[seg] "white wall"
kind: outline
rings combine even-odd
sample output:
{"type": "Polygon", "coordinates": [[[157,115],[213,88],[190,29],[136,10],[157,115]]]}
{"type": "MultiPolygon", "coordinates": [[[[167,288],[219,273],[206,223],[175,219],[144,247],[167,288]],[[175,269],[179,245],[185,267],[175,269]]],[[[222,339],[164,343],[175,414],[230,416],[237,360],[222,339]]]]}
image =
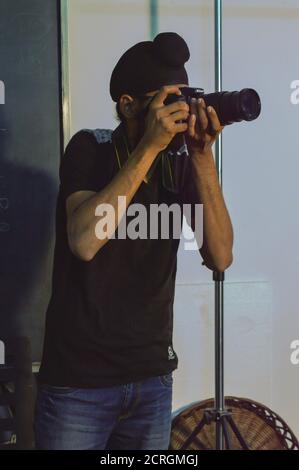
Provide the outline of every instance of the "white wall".
{"type": "MultiPolygon", "coordinates": [[[[253,398],[271,407],[282,416],[299,436],[299,407],[297,401],[299,389],[299,367],[290,364],[290,342],[299,338],[299,302],[297,291],[299,256],[297,245],[299,226],[297,212],[299,191],[297,177],[299,169],[298,150],[298,107],[290,104],[290,82],[299,78],[299,67],[296,46],[299,42],[299,5],[297,1],[259,0],[224,0],[223,37],[224,59],[224,88],[230,90],[252,87],[257,89],[261,95],[263,108],[261,117],[252,123],[236,124],[224,130],[224,193],[234,226],[234,264],[226,273],[225,295],[226,341],[226,394],[253,398]]],[[[149,39],[148,1],[142,0],[128,1],[72,0],[69,4],[69,29],[71,104],[71,134],[85,127],[116,128],[114,107],[109,94],[109,81],[111,72],[120,55],[134,43],[149,39]]],[[[193,401],[213,396],[213,285],[210,271],[202,267],[197,253],[180,250],[175,310],[174,346],[179,358],[179,367],[175,374],[174,410],[193,401]]],[[[213,2],[206,0],[160,0],[159,17],[159,31],[176,31],[186,39],[191,51],[191,59],[187,66],[191,86],[202,86],[208,91],[213,91],[213,2]]]]}

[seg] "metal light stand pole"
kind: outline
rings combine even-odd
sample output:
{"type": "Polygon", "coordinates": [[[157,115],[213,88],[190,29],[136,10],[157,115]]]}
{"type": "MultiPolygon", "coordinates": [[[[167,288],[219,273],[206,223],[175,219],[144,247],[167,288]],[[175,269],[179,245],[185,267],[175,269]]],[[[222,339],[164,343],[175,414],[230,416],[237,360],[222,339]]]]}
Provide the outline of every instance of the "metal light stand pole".
{"type": "MultiPolygon", "coordinates": [[[[224,273],[217,272],[213,272],[213,279],[215,283],[214,290],[215,288],[215,412],[221,413],[225,409],[224,390],[224,334],[223,289],[224,273]]],[[[215,11],[214,18],[214,23],[215,71],[215,91],[222,91],[222,0],[214,0],[214,7],[215,11]]],[[[220,134],[215,144],[215,156],[216,166],[220,184],[222,188],[222,135],[220,134]]],[[[216,450],[223,450],[223,431],[222,420],[216,418],[216,450]]]]}
{"type": "MultiPolygon", "coordinates": [[[[207,449],[200,439],[200,433],[203,428],[214,423],[216,432],[215,439],[215,446],[216,450],[232,449],[233,445],[232,439],[233,435],[243,450],[249,450],[249,447],[233,419],[231,410],[225,409],[224,386],[224,325],[223,282],[225,277],[223,272],[213,271],[213,279],[215,283],[215,393],[214,408],[205,410],[203,417],[181,447],[181,450],[187,450],[196,439],[196,448],[207,449]]],[[[215,15],[215,90],[218,92],[222,91],[222,0],[214,0],[215,15]]],[[[215,159],[220,185],[222,188],[222,136],[220,135],[215,144],[215,159]]]]}

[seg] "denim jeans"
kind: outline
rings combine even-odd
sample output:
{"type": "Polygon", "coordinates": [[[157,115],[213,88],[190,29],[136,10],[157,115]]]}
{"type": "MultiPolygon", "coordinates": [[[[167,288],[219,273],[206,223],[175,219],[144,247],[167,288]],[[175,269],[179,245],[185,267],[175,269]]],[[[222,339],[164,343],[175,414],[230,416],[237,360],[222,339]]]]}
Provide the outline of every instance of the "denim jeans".
{"type": "Polygon", "coordinates": [[[173,372],[167,374],[149,378],[138,382],[104,388],[91,388],[85,389],[44,385],[39,385],[38,390],[35,411],[35,436],[37,449],[58,450],[105,450],[159,450],[168,449],[170,439],[171,423],[173,372]]]}

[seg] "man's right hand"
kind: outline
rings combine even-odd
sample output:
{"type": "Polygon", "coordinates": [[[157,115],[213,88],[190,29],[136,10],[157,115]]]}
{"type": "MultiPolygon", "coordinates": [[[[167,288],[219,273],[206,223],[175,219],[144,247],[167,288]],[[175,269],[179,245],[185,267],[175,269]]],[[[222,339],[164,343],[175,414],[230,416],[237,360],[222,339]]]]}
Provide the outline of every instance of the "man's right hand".
{"type": "Polygon", "coordinates": [[[158,154],[166,148],[177,133],[186,131],[188,128],[188,123],[175,123],[179,120],[187,120],[189,116],[189,107],[186,102],[178,101],[169,105],[164,106],[164,101],[169,94],[174,94],[181,95],[181,92],[178,86],[163,86],[155,96],[150,104],[148,114],[146,118],[146,129],[142,139],[143,144],[156,150],[158,154]]]}

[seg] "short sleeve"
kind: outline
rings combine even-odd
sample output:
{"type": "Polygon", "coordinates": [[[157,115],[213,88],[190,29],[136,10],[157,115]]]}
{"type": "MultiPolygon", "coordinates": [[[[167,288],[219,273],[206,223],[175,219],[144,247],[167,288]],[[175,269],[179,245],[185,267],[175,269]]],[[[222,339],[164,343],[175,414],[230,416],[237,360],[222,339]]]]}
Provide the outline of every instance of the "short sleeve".
{"type": "Polygon", "coordinates": [[[67,198],[71,194],[78,191],[99,191],[105,172],[104,167],[101,172],[99,157],[99,146],[96,140],[92,134],[83,130],[76,133],[71,139],[66,148],[62,158],[59,170],[60,186],[64,198],[67,198]]]}

